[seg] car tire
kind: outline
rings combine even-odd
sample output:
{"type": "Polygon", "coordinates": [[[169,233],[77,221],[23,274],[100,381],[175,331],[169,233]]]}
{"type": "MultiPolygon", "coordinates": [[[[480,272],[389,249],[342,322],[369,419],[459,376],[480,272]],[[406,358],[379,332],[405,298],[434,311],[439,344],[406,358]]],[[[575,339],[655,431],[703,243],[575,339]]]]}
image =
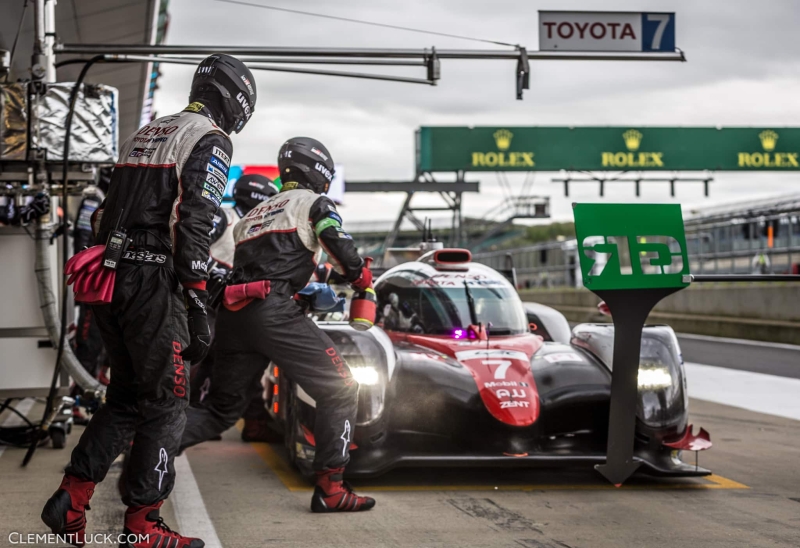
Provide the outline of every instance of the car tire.
{"type": "Polygon", "coordinates": [[[55,449],[63,449],[66,445],[66,432],[61,429],[51,429],[49,432],[50,437],[52,446],[55,449]]]}
{"type": "Polygon", "coordinates": [[[298,432],[301,430],[297,409],[297,399],[292,386],[291,384],[288,391],[286,406],[287,411],[284,436],[289,462],[294,469],[298,471],[303,478],[309,481],[313,481],[315,477],[314,471],[308,466],[300,462],[297,455],[297,444],[300,440],[298,432]]]}

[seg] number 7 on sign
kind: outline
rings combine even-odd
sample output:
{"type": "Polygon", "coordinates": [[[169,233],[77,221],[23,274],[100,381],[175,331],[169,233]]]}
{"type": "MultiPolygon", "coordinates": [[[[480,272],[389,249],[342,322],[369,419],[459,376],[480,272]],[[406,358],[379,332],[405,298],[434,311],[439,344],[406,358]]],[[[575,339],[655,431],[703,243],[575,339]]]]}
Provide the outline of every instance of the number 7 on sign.
{"type": "Polygon", "coordinates": [[[674,51],[675,47],[675,13],[642,13],[642,51],[674,51]]]}
{"type": "Polygon", "coordinates": [[[494,380],[504,380],[506,377],[506,373],[508,369],[512,364],[512,361],[508,360],[498,359],[487,359],[483,360],[483,364],[489,366],[494,365],[498,366],[494,373],[494,380]]]}
{"type": "Polygon", "coordinates": [[[654,34],[651,45],[651,48],[656,51],[660,49],[661,41],[665,30],[670,18],[669,14],[647,14],[647,20],[650,21],[658,22],[658,26],[654,34]]]}

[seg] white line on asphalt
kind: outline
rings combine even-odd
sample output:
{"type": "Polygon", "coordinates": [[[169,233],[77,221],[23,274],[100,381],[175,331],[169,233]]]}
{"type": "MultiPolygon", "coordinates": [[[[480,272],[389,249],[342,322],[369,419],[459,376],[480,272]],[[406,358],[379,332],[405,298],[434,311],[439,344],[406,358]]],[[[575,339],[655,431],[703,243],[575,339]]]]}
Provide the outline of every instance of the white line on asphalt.
{"type": "Polygon", "coordinates": [[[178,525],[179,530],[181,534],[202,539],[205,543],[206,548],[222,548],[221,544],[207,510],[187,457],[185,453],[173,459],[176,477],[174,488],[170,497],[178,525]]]}
{"type": "Polygon", "coordinates": [[[677,333],[677,337],[693,340],[699,340],[713,342],[734,344],[750,346],[758,346],[762,347],[786,349],[800,352],[800,345],[795,345],[783,343],[777,343],[753,340],[740,339],[708,336],[702,335],[681,333],[677,333]]]}
{"type": "MultiPolygon", "coordinates": [[[[21,414],[26,416],[36,401],[32,398],[27,398],[22,400],[14,406],[21,414]]],[[[11,411],[9,415],[2,424],[3,427],[9,427],[20,426],[24,424],[23,420],[16,414],[11,411]]],[[[0,457],[2,456],[7,446],[5,445],[0,445],[0,457]]]]}
{"type": "Polygon", "coordinates": [[[800,420],[800,379],[796,379],[759,373],[729,369],[722,367],[687,362],[686,367],[688,388],[690,397],[754,411],[792,419],[800,420]]]}

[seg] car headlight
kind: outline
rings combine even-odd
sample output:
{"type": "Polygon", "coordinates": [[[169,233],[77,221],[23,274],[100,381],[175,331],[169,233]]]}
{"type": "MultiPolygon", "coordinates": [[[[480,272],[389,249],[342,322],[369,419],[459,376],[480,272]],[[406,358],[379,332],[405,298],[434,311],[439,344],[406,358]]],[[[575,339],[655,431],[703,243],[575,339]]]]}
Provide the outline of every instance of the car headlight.
{"type": "Polygon", "coordinates": [[[686,409],[688,401],[685,391],[684,373],[680,356],[680,347],[672,329],[666,326],[652,326],[644,329],[641,342],[638,376],[638,393],[637,416],[647,427],[659,429],[674,426],[681,427],[681,421],[686,421],[686,409]]]}
{"type": "Polygon", "coordinates": [[[641,390],[654,390],[666,388],[672,386],[672,376],[669,370],[664,367],[644,367],[640,366],[638,373],[638,388],[641,390]]]}
{"type": "Polygon", "coordinates": [[[353,377],[359,385],[358,396],[358,408],[356,422],[357,426],[364,426],[372,424],[379,419],[382,414],[384,408],[385,388],[385,383],[381,382],[381,375],[375,366],[367,365],[351,366],[351,370],[353,377]]]}
{"type": "Polygon", "coordinates": [[[379,374],[376,368],[372,366],[356,366],[350,368],[353,377],[358,383],[360,385],[370,386],[378,384],[379,380],[379,374]]]}

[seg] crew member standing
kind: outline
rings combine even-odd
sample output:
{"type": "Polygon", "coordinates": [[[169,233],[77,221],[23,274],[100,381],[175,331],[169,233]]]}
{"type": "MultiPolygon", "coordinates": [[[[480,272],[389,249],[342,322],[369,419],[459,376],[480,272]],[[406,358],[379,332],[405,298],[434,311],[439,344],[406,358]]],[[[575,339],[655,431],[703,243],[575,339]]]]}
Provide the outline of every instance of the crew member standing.
{"type": "MultiPolygon", "coordinates": [[[[159,509],[173,488],[175,473],[173,462],[183,429],[189,394],[189,364],[199,362],[207,352],[210,340],[205,308],[209,237],[225,186],[233,148],[228,133],[241,131],[251,116],[256,102],[255,82],[249,68],[232,56],[215,54],[202,61],[196,70],[189,95],[190,104],[182,112],[152,121],[126,139],[114,170],[108,194],[96,217],[97,242],[105,243],[116,226],[126,229],[130,244],[117,270],[112,303],[92,307],[112,366],[106,403],[94,414],[71,457],[61,485],[44,507],[42,518],[55,534],[70,534],[74,544],[83,545],[88,504],[96,484],[103,480],[113,460],[133,441],[128,469],[124,534],[149,535],[148,546],[201,548],[205,543],[172,532],[159,516],[159,509]]],[[[145,543],[134,543],[127,548],[138,548],[145,543]]]]}
{"type": "Polygon", "coordinates": [[[219,434],[234,424],[250,400],[254,384],[263,374],[271,359],[282,371],[316,401],[315,441],[316,449],[314,464],[317,483],[310,508],[315,512],[358,511],[371,509],[375,499],[356,495],[341,478],[348,460],[356,414],[358,385],[330,338],[308,317],[293,296],[306,285],[314,272],[321,249],[325,250],[335,269],[355,288],[365,289],[371,285],[372,274],[358,254],[352,239],[342,228],[342,221],[333,202],[325,195],[333,178],[334,163],[328,150],[314,138],[292,138],[281,147],[278,162],[283,185],[280,193],[254,208],[235,228],[236,249],[230,293],[247,285],[260,291],[261,299],[250,299],[249,304],[221,308],[217,322],[216,364],[211,391],[204,406],[189,408],[181,449],[197,444],[219,434]]]}
{"type": "MultiPolygon", "coordinates": [[[[91,305],[84,303],[78,303],[79,309],[74,340],[74,347],[75,355],[89,374],[107,385],[107,370],[103,371],[106,366],[105,354],[100,331],[94,318],[91,305]]],[[[94,245],[95,236],[91,226],[91,219],[94,213],[100,206],[108,189],[112,168],[102,168],[98,186],[90,185],[85,189],[79,206],[73,233],[74,254],[79,253],[88,247],[94,245]]],[[[85,425],[89,422],[80,407],[76,403],[73,407],[73,417],[75,424],[85,425]]],[[[83,395],[83,391],[76,383],[70,392],[73,397],[83,395]]]]}

